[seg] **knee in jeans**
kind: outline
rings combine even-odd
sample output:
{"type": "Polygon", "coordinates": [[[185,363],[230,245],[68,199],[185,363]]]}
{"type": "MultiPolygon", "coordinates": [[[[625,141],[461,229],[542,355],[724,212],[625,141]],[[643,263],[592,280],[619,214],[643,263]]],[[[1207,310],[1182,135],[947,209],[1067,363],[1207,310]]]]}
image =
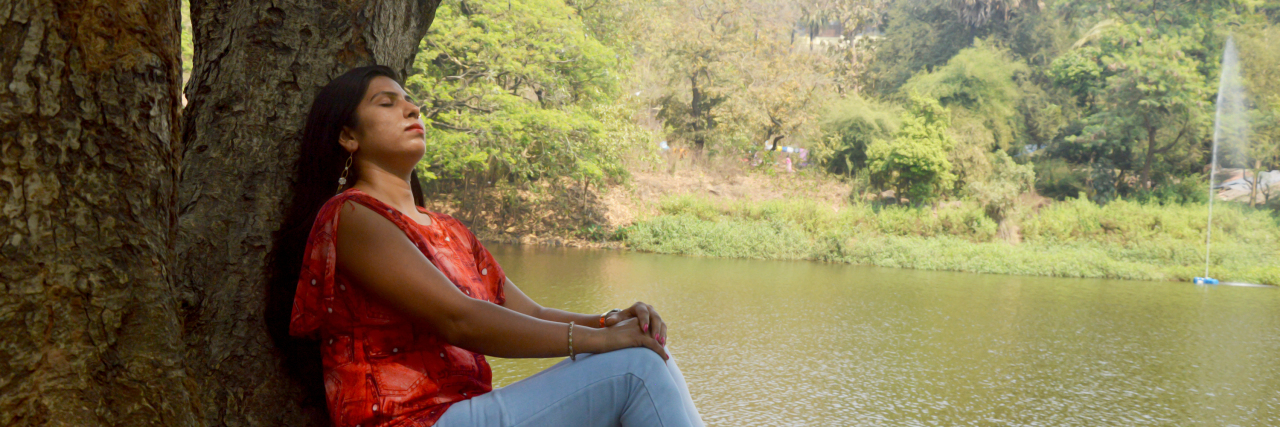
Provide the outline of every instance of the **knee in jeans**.
{"type": "Polygon", "coordinates": [[[656,373],[665,373],[665,368],[663,359],[657,353],[647,348],[639,347],[637,348],[631,348],[619,351],[619,355],[625,358],[628,363],[624,364],[628,372],[642,379],[646,379],[650,376],[656,373]]]}

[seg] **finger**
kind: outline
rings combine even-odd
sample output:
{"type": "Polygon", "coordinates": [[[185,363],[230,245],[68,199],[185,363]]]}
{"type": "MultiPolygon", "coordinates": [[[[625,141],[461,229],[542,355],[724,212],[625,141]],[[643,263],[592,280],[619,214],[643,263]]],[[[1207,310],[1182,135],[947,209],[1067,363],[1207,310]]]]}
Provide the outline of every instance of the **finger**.
{"type": "Polygon", "coordinates": [[[606,321],[608,326],[612,326],[622,322],[633,317],[625,315],[624,312],[619,312],[613,314],[608,317],[606,321]]]}
{"type": "Polygon", "coordinates": [[[638,322],[642,331],[647,335],[650,331],[650,314],[647,305],[642,303],[638,303],[632,307],[634,307],[638,322]]]}
{"type": "Polygon", "coordinates": [[[654,322],[654,337],[661,345],[666,346],[666,340],[665,336],[666,330],[665,322],[659,320],[654,322]]]}
{"type": "Polygon", "coordinates": [[[650,321],[652,326],[650,335],[656,339],[660,336],[661,331],[665,330],[665,323],[657,313],[657,312],[650,307],[650,321]]]}
{"type": "Polygon", "coordinates": [[[603,325],[606,327],[610,327],[618,323],[619,319],[616,313],[604,317],[603,325]]]}
{"type": "Polygon", "coordinates": [[[646,336],[641,338],[643,346],[653,351],[659,355],[665,361],[669,359],[669,356],[666,351],[664,347],[655,340],[646,336]]]}

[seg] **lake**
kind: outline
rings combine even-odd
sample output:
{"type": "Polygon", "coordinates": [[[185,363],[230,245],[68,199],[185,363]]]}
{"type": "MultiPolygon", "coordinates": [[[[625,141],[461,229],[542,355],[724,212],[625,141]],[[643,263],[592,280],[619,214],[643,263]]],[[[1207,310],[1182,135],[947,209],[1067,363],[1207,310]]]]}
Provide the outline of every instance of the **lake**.
{"type": "MultiPolygon", "coordinates": [[[[1198,287],[1188,283],[1049,278],[920,271],[819,263],[698,258],[617,251],[538,248],[492,245],[490,249],[514,283],[541,305],[586,313],[626,307],[638,299],[654,305],[669,325],[669,341],[705,421],[712,426],[768,425],[1049,426],[1142,425],[1280,425],[1280,291],[1273,288],[1198,287]]],[[[491,359],[495,385],[507,385],[555,363],[554,359],[491,359]]]]}

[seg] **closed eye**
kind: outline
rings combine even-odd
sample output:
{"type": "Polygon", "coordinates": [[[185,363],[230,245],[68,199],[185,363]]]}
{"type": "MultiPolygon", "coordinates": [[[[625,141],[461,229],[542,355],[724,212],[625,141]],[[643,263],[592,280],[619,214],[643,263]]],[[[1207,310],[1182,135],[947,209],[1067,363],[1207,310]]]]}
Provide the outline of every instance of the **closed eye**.
{"type": "MultiPolygon", "coordinates": [[[[384,91],[377,93],[370,97],[370,101],[372,101],[380,96],[387,98],[384,102],[379,104],[380,106],[387,107],[391,107],[395,105],[396,99],[400,97],[400,94],[394,92],[388,91],[384,91]]],[[[407,95],[404,97],[406,101],[411,101],[407,95]]]]}

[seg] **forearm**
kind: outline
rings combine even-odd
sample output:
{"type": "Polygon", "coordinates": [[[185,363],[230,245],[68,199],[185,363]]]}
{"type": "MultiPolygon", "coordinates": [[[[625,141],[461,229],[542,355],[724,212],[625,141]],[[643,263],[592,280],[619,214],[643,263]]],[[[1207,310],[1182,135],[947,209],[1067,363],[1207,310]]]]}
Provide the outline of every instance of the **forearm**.
{"type": "Polygon", "coordinates": [[[567,323],[572,321],[579,325],[594,328],[600,328],[600,314],[586,314],[574,313],[552,308],[541,308],[537,317],[544,320],[563,323],[567,323]]]}
{"type": "MultiPolygon", "coordinates": [[[[568,340],[568,321],[592,320],[584,317],[554,316],[550,319],[537,318],[482,301],[477,301],[474,306],[468,308],[466,316],[455,321],[449,331],[442,331],[450,344],[483,354],[507,358],[535,358],[562,357],[569,355],[568,340]]],[[[597,319],[594,324],[580,325],[574,329],[575,353],[596,351],[600,341],[592,328],[599,325],[597,319]]],[[[562,311],[554,310],[565,315],[573,315],[562,311]]]]}
{"type": "Polygon", "coordinates": [[[540,319],[554,322],[567,323],[572,321],[579,325],[595,328],[600,327],[599,315],[593,314],[581,314],[550,308],[543,307],[535,302],[521,291],[508,277],[504,283],[504,292],[507,297],[503,307],[540,319]]]}

